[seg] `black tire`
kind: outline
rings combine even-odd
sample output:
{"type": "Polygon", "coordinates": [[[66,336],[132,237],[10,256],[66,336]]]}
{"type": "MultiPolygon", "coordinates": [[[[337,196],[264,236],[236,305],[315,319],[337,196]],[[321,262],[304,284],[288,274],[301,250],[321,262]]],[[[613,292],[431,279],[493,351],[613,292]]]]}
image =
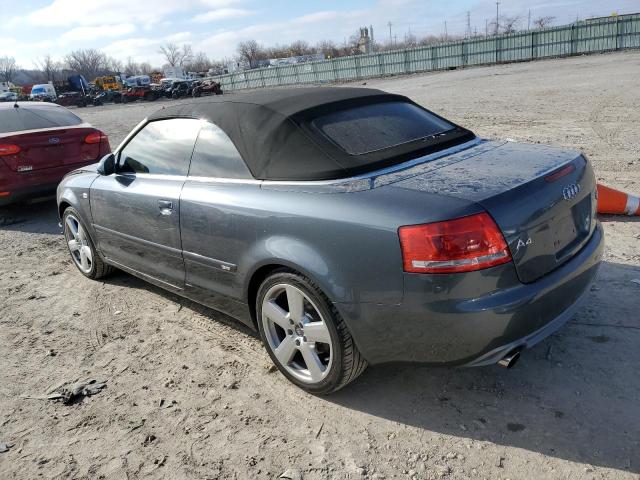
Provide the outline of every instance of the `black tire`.
{"type": "Polygon", "coordinates": [[[367,363],[358,350],[344,321],[332,303],[317,285],[311,280],[286,268],[273,273],[263,281],[257,293],[256,300],[256,316],[260,336],[265,347],[275,365],[286,378],[302,389],[313,394],[330,394],[342,388],[357,378],[367,368],[367,363]],[[333,358],[329,371],[324,379],[316,383],[303,382],[291,374],[280,362],[276,357],[267,339],[262,319],[262,304],[265,296],[271,288],[280,284],[291,285],[302,291],[313,303],[322,317],[329,331],[333,358]]]}
{"type": "Polygon", "coordinates": [[[91,279],[98,279],[109,275],[114,269],[113,267],[105,263],[102,257],[95,247],[95,246],[78,211],[71,207],[67,207],[64,212],[62,217],[62,221],[64,232],[65,241],[74,264],[83,275],[91,279]],[[91,268],[89,271],[84,271],[74,258],[73,253],[69,244],[69,228],[67,222],[70,216],[77,220],[77,223],[81,226],[85,233],[87,245],[91,250],[92,257],[91,268]]]}

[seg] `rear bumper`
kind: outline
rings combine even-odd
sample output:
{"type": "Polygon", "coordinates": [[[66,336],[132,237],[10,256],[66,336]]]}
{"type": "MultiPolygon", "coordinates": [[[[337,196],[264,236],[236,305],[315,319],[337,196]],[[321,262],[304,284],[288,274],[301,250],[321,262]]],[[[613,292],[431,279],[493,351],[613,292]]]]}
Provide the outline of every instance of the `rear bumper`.
{"type": "Polygon", "coordinates": [[[56,188],[64,176],[71,171],[81,167],[95,163],[95,159],[90,162],[86,162],[78,164],[67,165],[28,172],[15,172],[9,169],[4,165],[0,163],[0,192],[9,192],[9,195],[0,196],[0,206],[8,205],[16,202],[50,194],[55,194],[56,188]]]}
{"type": "MultiPolygon", "coordinates": [[[[34,186],[22,187],[17,189],[13,188],[5,189],[11,193],[5,196],[0,196],[0,207],[9,205],[21,201],[50,195],[53,196],[56,191],[57,183],[49,183],[34,186]]],[[[6,190],[0,189],[2,191],[6,190]]]]}
{"type": "Polygon", "coordinates": [[[478,366],[494,363],[512,349],[530,347],[554,332],[572,317],[594,278],[603,254],[604,242],[602,227],[599,223],[591,238],[581,251],[561,267],[530,284],[522,284],[518,279],[513,264],[507,264],[476,272],[446,275],[405,274],[404,299],[399,305],[351,304],[336,304],[348,325],[359,350],[369,363],[412,362],[431,364],[478,366]]]}

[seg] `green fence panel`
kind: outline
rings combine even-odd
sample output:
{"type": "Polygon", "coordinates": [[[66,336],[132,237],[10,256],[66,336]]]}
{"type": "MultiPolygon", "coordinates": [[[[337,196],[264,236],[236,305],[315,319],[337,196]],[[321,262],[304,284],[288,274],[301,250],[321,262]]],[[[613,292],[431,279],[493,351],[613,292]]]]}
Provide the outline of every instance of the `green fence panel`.
{"type": "Polygon", "coordinates": [[[375,77],[382,75],[380,67],[379,56],[376,54],[370,54],[366,55],[359,56],[360,66],[360,74],[362,78],[366,78],[375,77]]]}
{"type": "Polygon", "coordinates": [[[627,18],[621,19],[618,22],[618,48],[640,48],[640,15],[634,15],[627,18]]]}
{"type": "Polygon", "coordinates": [[[345,57],[307,63],[264,68],[213,77],[222,85],[223,90],[234,90],[246,88],[259,88],[273,86],[333,82],[425,71],[504,62],[525,61],[541,58],[556,57],[640,47],[640,13],[589,20],[570,25],[482,38],[474,38],[408,49],[345,57]]]}

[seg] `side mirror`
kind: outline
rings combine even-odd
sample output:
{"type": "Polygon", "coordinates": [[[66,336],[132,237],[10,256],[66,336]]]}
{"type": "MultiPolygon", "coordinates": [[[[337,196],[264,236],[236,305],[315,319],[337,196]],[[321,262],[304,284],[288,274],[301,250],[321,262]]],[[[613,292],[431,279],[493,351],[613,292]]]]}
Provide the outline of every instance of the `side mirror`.
{"type": "Polygon", "coordinates": [[[97,171],[100,175],[107,176],[111,175],[111,174],[115,173],[115,157],[112,152],[103,157],[100,161],[98,165],[97,171]]]}

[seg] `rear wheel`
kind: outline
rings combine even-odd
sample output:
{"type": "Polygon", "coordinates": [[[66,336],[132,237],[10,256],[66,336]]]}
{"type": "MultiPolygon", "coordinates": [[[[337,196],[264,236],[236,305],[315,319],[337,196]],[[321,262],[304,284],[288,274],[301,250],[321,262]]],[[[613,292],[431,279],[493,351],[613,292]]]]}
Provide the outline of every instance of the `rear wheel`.
{"type": "Polygon", "coordinates": [[[105,263],[96,249],[84,225],[80,219],[79,213],[71,207],[68,207],[63,214],[63,222],[64,234],[70,254],[74,263],[81,273],[87,277],[93,279],[97,279],[105,276],[111,272],[113,268],[105,263]]]}
{"type": "Polygon", "coordinates": [[[335,308],[317,285],[305,277],[289,271],[280,271],[273,274],[265,280],[258,291],[256,307],[259,331],[263,342],[271,358],[281,372],[291,381],[302,389],[315,394],[328,394],[340,389],[358,377],[366,369],[367,363],[361,356],[344,322],[335,308]]]}

